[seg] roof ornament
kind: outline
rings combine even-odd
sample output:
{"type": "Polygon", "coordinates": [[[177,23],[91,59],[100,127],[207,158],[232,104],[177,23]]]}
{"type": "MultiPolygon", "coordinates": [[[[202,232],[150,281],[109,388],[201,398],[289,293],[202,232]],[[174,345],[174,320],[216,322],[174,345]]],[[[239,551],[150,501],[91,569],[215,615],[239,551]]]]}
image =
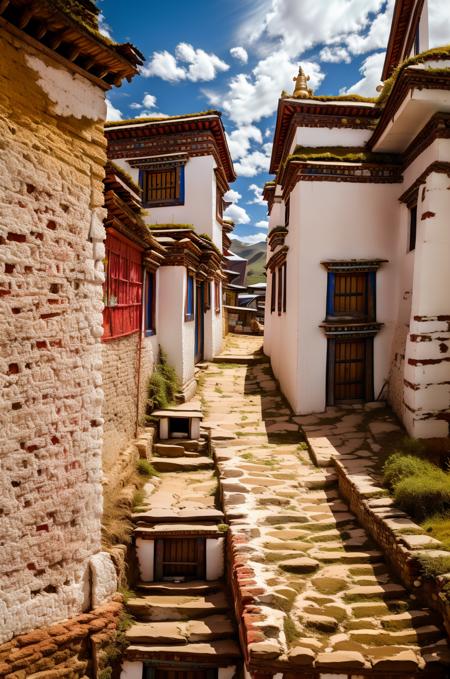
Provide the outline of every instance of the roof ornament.
{"type": "Polygon", "coordinates": [[[298,75],[292,79],[295,83],[295,86],[293,94],[294,97],[305,98],[311,97],[313,94],[313,90],[307,87],[307,83],[310,79],[310,76],[305,74],[300,64],[299,68],[298,75]]]}

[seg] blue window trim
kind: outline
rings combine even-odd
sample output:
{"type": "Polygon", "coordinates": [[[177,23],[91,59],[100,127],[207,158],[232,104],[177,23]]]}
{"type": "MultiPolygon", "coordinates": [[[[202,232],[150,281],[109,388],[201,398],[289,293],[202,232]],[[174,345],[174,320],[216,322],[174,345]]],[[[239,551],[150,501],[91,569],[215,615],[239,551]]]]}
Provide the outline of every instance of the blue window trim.
{"type": "Polygon", "coordinates": [[[156,334],[155,320],[155,298],[156,276],[155,272],[146,271],[145,290],[145,336],[152,336],[156,334]]]}
{"type": "Polygon", "coordinates": [[[187,281],[186,300],[185,321],[194,321],[194,291],[195,289],[194,276],[187,271],[187,281]]]}
{"type": "MultiPolygon", "coordinates": [[[[366,271],[365,273],[367,277],[367,322],[374,322],[376,319],[376,271],[366,271]]],[[[330,319],[335,319],[334,300],[336,280],[336,273],[328,270],[327,279],[326,315],[330,319]]]]}

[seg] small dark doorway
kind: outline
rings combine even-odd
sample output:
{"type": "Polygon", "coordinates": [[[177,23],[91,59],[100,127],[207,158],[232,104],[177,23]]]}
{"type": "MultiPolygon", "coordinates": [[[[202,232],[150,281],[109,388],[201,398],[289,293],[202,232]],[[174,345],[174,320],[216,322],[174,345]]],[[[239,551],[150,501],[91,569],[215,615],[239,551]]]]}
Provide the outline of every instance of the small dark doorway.
{"type": "Polygon", "coordinates": [[[171,668],[160,669],[152,667],[144,666],[144,670],[143,679],[217,679],[218,675],[218,669],[186,669],[182,670],[178,669],[169,669],[171,668]]]}
{"type": "Polygon", "coordinates": [[[169,418],[169,438],[189,438],[190,434],[190,418],[169,418]]]}
{"type": "Polygon", "coordinates": [[[155,549],[155,580],[172,579],[180,578],[189,580],[204,579],[206,575],[205,538],[187,538],[166,538],[156,540],[155,549]]]}
{"type": "Polygon", "coordinates": [[[204,282],[196,284],[196,290],[195,323],[195,362],[197,363],[203,360],[204,354],[204,301],[205,297],[204,292],[204,282]]]}
{"type": "Polygon", "coordinates": [[[328,343],[327,390],[327,405],[333,405],[337,403],[360,401],[373,401],[373,338],[350,339],[330,339],[328,343]]]}

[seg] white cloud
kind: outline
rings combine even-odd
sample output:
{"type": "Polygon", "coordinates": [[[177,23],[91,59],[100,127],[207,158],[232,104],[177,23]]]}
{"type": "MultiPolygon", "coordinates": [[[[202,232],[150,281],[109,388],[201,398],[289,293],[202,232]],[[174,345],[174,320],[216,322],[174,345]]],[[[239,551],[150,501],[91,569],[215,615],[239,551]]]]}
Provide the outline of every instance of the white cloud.
{"type": "Polygon", "coordinates": [[[249,216],[245,209],[235,204],[231,204],[224,212],[224,216],[232,219],[235,224],[247,224],[251,221],[249,216]]]}
{"type": "Polygon", "coordinates": [[[108,98],[106,98],[106,102],[107,112],[106,120],[114,122],[122,120],[123,116],[120,110],[114,106],[108,98]]]}
{"type": "MultiPolygon", "coordinates": [[[[284,50],[279,50],[259,62],[250,75],[241,73],[230,79],[227,92],[223,95],[216,92],[204,92],[212,105],[219,105],[237,125],[249,125],[275,112],[282,89],[292,91],[293,87],[293,77],[298,73],[298,63],[291,60],[288,54],[284,50]]],[[[311,78],[310,84],[313,89],[318,87],[325,76],[322,72],[319,63],[305,61],[302,65],[311,78]]]]}
{"type": "Polygon", "coordinates": [[[250,184],[248,188],[254,193],[254,198],[250,201],[248,201],[249,204],[266,205],[266,204],[263,198],[263,191],[262,187],[261,187],[256,184],[250,184]]]}
{"type": "Polygon", "coordinates": [[[245,244],[251,245],[256,243],[265,242],[268,234],[261,232],[253,235],[249,235],[243,236],[242,235],[230,234],[230,237],[235,240],[237,240],[245,244]]]}
{"type": "Polygon", "coordinates": [[[232,56],[236,59],[244,64],[248,63],[248,54],[244,47],[238,46],[237,47],[231,48],[230,51],[231,56],[232,56]]]}
{"type": "Polygon", "coordinates": [[[144,108],[149,109],[155,108],[157,100],[155,96],[150,94],[145,94],[141,103],[134,102],[130,104],[130,108],[139,110],[144,108]]]}
{"type": "Polygon", "coordinates": [[[336,63],[342,62],[349,63],[351,62],[351,58],[346,48],[341,46],[331,47],[327,46],[321,50],[319,57],[321,62],[336,63]]]}
{"type": "Polygon", "coordinates": [[[346,93],[352,94],[358,94],[364,96],[376,96],[377,92],[376,91],[377,86],[380,85],[382,70],[385,58],[385,52],[378,52],[367,57],[364,61],[360,69],[360,73],[364,76],[352,86],[346,90],[346,93]]]}
{"type": "Polygon", "coordinates": [[[243,42],[246,38],[251,43],[265,44],[268,42],[277,45],[291,56],[296,56],[317,44],[324,43],[329,45],[342,42],[342,38],[350,34],[361,34],[368,26],[373,12],[379,13],[386,0],[327,0],[323,2],[312,0],[273,0],[260,6],[259,16],[254,17],[243,27],[242,34],[243,42]]]}
{"type": "Polygon", "coordinates": [[[368,33],[364,35],[359,35],[355,33],[350,34],[346,39],[347,46],[352,54],[362,54],[377,49],[385,49],[388,41],[391,24],[393,9],[395,0],[388,0],[386,8],[384,12],[380,12],[375,18],[371,24],[368,33]]]}
{"type": "Polygon", "coordinates": [[[268,229],[269,222],[267,221],[269,220],[259,220],[255,225],[255,227],[263,229],[268,229]]]}
{"type": "Polygon", "coordinates": [[[229,189],[224,195],[224,200],[228,202],[235,203],[236,203],[243,197],[240,193],[233,189],[229,189]]]}
{"type": "Polygon", "coordinates": [[[262,135],[260,129],[253,125],[243,125],[243,126],[234,130],[229,134],[227,134],[227,138],[228,144],[233,161],[241,158],[247,154],[250,148],[252,140],[258,143],[262,143],[262,135]]]}
{"type": "Polygon", "coordinates": [[[238,176],[252,177],[264,172],[268,172],[269,168],[272,146],[271,142],[261,146],[262,150],[254,150],[241,159],[234,165],[238,176]]]}
{"type": "Polygon", "coordinates": [[[104,14],[101,11],[98,16],[98,28],[99,32],[107,38],[111,40],[113,39],[111,33],[111,28],[106,22],[104,14]]]}
{"type": "Polygon", "coordinates": [[[266,138],[270,138],[271,137],[273,133],[271,128],[267,128],[264,133],[264,137],[266,138]]]}
{"type": "Polygon", "coordinates": [[[210,81],[215,78],[218,72],[227,71],[230,66],[214,54],[208,53],[201,49],[195,49],[192,45],[183,42],[178,44],[175,50],[175,56],[166,50],[159,52],[154,52],[150,60],[141,69],[141,74],[145,77],[155,76],[170,82],[175,82],[183,80],[189,80],[193,82],[204,81],[210,81]]]}

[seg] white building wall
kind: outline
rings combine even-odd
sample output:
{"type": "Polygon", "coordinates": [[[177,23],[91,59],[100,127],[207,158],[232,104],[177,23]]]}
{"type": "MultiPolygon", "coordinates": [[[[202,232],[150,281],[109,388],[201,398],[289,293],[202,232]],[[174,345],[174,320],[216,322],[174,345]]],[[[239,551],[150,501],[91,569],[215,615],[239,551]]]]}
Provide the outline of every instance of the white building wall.
{"type": "MultiPolygon", "coordinates": [[[[320,262],[329,259],[361,259],[378,258],[391,260],[377,272],[377,320],[384,324],[374,341],[374,386],[375,396],[379,394],[389,375],[390,351],[398,304],[395,297],[395,265],[392,261],[395,245],[399,210],[397,185],[320,182],[300,182],[291,193],[289,233],[285,242],[289,247],[287,258],[287,314],[269,314],[270,352],[273,368],[283,390],[296,413],[321,412],[326,406],[326,370],[327,340],[320,326],[326,315],[327,272],[320,262]]],[[[270,288],[267,301],[270,306],[270,288]]]]}

